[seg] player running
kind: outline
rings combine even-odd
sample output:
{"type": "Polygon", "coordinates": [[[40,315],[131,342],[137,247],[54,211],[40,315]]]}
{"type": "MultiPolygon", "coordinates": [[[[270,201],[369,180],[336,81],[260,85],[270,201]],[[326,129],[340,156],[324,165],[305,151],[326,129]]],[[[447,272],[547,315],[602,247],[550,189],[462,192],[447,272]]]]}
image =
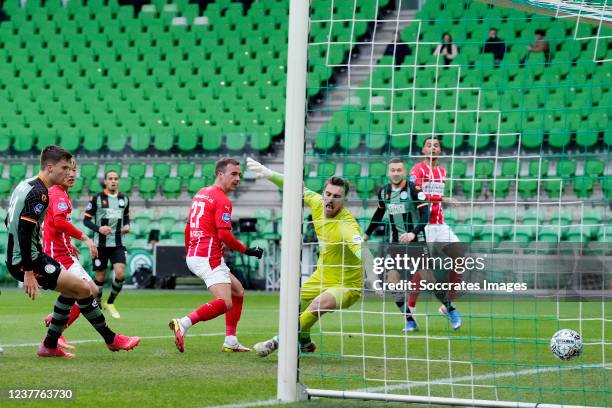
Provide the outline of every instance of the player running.
{"type": "MultiPolygon", "coordinates": [[[[402,256],[407,253],[412,257],[420,257],[429,255],[425,234],[425,228],[429,221],[429,206],[425,199],[425,194],[417,188],[415,183],[406,179],[406,167],[402,160],[394,158],[389,161],[387,174],[390,182],[383,187],[378,194],[379,204],[363,237],[364,241],[368,241],[369,237],[380,224],[387,210],[389,214],[388,240],[389,245],[385,255],[393,258],[397,255],[402,256]]],[[[394,295],[396,304],[405,316],[406,321],[404,331],[414,331],[419,330],[410,309],[406,304],[405,291],[396,291],[394,295]]],[[[396,283],[406,278],[394,269],[387,273],[387,281],[396,283]]]]}
{"type": "MultiPolygon", "coordinates": [[[[314,227],[320,243],[320,254],[315,273],[301,286],[301,306],[299,343],[301,352],[314,352],[317,348],[310,335],[310,330],[324,313],[347,308],[360,299],[362,288],[362,240],[360,228],[354,217],[344,205],[349,191],[349,183],[340,177],[331,177],[325,184],[323,195],[304,189],[304,202],[311,207],[314,227]]],[[[251,158],[247,158],[247,167],[259,177],[268,179],[281,189],[283,185],[283,175],[269,169],[251,158]]],[[[278,348],[278,335],[271,339],[255,344],[254,349],[261,358],[267,356],[278,348]]]]}
{"type": "MultiPolygon", "coordinates": [[[[444,221],[442,202],[455,206],[459,205],[455,200],[444,197],[444,192],[447,175],[446,170],[439,164],[439,157],[441,153],[440,141],[434,138],[429,138],[424,141],[422,152],[425,158],[411,169],[409,179],[420,190],[425,194],[426,200],[430,202],[430,222],[425,228],[427,243],[442,244],[441,252],[455,259],[463,256],[464,252],[459,240],[450,227],[444,221]]],[[[454,299],[454,289],[448,293],[448,298],[440,308],[440,313],[447,315],[454,330],[458,330],[463,323],[459,312],[451,303],[454,299]]],[[[414,312],[419,293],[418,289],[409,293],[408,307],[414,312]]],[[[452,283],[460,283],[462,279],[462,274],[452,270],[447,280],[452,283]]],[[[422,279],[421,275],[418,271],[413,276],[412,282],[416,284],[422,279]]],[[[416,323],[411,327],[412,331],[418,330],[416,323]]]]}
{"type": "Polygon", "coordinates": [[[225,247],[261,259],[264,250],[258,247],[248,248],[231,233],[232,204],[227,196],[228,192],[235,191],[239,184],[241,176],[240,163],[232,158],[222,158],[216,162],[216,179],[213,185],[200,189],[193,199],[185,231],[185,236],[187,256],[186,260],[189,270],[202,279],[215,299],[201,306],[186,316],[170,320],[169,325],[174,334],[176,347],[181,352],[185,351],[184,338],[188,329],[199,322],[213,319],[225,313],[226,335],[222,348],[222,352],[248,352],[252,350],[239,343],[236,335],[243,304],[244,290],[240,282],[231,272],[225,263],[223,257],[225,247]]]}
{"type": "Polygon", "coordinates": [[[12,276],[23,284],[26,294],[34,300],[37,296],[40,289],[60,291],[46,336],[37,353],[40,357],[75,357],[57,345],[68,318],[69,312],[75,302],[79,306],[81,313],[100,334],[111,351],[130,350],[140,342],[140,337],[129,337],[114,333],[107,325],[104,317],[93,295],[92,286],[85,280],[68,271],[52,258],[42,252],[40,241],[40,227],[45,218],[49,204],[48,187],[62,183],[66,178],[70,169],[72,156],[69,152],[58,146],[50,145],[43,149],[40,159],[40,170],[38,176],[22,181],[11,194],[8,214],[5,222],[8,230],[7,259],[7,267],[12,276]]]}
{"type": "MultiPolygon", "coordinates": [[[[44,253],[54,259],[69,272],[86,281],[92,289],[92,293],[97,294],[97,288],[78,260],[76,248],[72,246],[71,238],[82,240],[89,250],[93,258],[97,257],[97,250],[92,240],[83,232],[74,227],[70,220],[70,215],[72,211],[72,204],[67,191],[74,185],[76,170],[76,161],[72,157],[68,175],[61,184],[52,186],[48,189],[49,203],[43,226],[43,249],[44,253]]],[[[66,329],[80,316],[80,310],[77,304],[73,304],[65,329],[66,329]]],[[[57,342],[59,346],[66,349],[74,349],[73,345],[69,345],[62,334],[57,342]]],[[[47,327],[51,324],[53,314],[49,314],[44,320],[47,327]]]]}
{"type": "Polygon", "coordinates": [[[98,257],[93,259],[93,268],[96,274],[95,283],[98,288],[97,300],[101,303],[102,307],[110,313],[113,318],[120,318],[120,315],[114,303],[123,286],[125,278],[127,251],[122,241],[122,234],[128,233],[130,229],[129,206],[129,198],[118,191],[119,183],[119,174],[115,171],[109,171],[105,174],[104,183],[105,189],[92,197],[87,206],[84,216],[84,225],[94,232],[94,241],[98,249],[98,257]],[[111,293],[106,303],[101,301],[106,272],[109,259],[114,271],[114,275],[111,288],[111,293]]]}

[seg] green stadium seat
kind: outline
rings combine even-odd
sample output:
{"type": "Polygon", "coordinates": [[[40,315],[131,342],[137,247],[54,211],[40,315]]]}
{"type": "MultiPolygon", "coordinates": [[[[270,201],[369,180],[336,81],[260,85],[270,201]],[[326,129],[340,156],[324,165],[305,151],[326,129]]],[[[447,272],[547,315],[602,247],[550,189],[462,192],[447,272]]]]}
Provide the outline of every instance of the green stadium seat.
{"type": "Polygon", "coordinates": [[[129,196],[131,194],[132,188],[134,183],[132,178],[130,177],[122,177],[119,182],[119,190],[120,192],[129,196]]]}
{"type": "Polygon", "coordinates": [[[329,161],[323,161],[318,164],[317,169],[317,173],[318,177],[323,178],[328,178],[333,176],[336,175],[336,163],[329,161]]]}
{"type": "Polygon", "coordinates": [[[348,161],[343,163],[343,177],[349,180],[349,181],[353,181],[359,177],[360,177],[361,173],[361,164],[357,162],[352,162],[348,161]]]}
{"type": "Polygon", "coordinates": [[[507,197],[509,193],[511,184],[511,180],[505,179],[495,179],[494,186],[494,197],[497,199],[503,199],[507,197]]]}
{"type": "Polygon", "coordinates": [[[557,162],[556,175],[563,178],[570,178],[574,176],[576,172],[577,165],[576,160],[572,159],[562,159],[557,162]]]}
{"type": "Polygon", "coordinates": [[[80,178],[82,178],[87,181],[97,177],[98,171],[98,165],[94,163],[84,163],[80,165],[80,178]]]}
{"type": "Polygon", "coordinates": [[[482,191],[483,185],[483,181],[479,180],[466,179],[462,181],[462,190],[467,200],[473,200],[477,199],[480,195],[482,191]]]}
{"type": "Polygon", "coordinates": [[[177,141],[177,146],[179,150],[188,152],[193,151],[197,148],[200,139],[196,128],[192,127],[185,127],[178,130],[177,141]]]}
{"type": "Polygon", "coordinates": [[[549,164],[549,160],[530,160],[529,163],[529,175],[536,178],[545,178],[548,174],[549,164]]]}
{"type": "Polygon", "coordinates": [[[105,166],[104,171],[104,175],[105,177],[107,173],[108,175],[108,172],[112,171],[116,172],[121,178],[122,172],[122,165],[118,163],[107,163],[105,166]]]}
{"type": "Polygon", "coordinates": [[[157,179],[154,177],[144,177],[138,182],[138,187],[139,193],[142,198],[146,200],[150,200],[156,195],[157,191],[157,179]]]}
{"type": "Polygon", "coordinates": [[[584,164],[584,174],[586,175],[595,177],[603,175],[606,164],[603,161],[595,159],[587,159],[584,164]]]}
{"type": "Polygon", "coordinates": [[[561,178],[551,178],[544,180],[544,189],[547,193],[548,197],[552,199],[558,199],[563,194],[566,181],[561,178]]]}
{"type": "Polygon", "coordinates": [[[323,178],[317,177],[307,177],[305,181],[305,187],[310,190],[314,192],[321,193],[323,190],[323,186],[325,181],[323,178]]]}
{"type": "Polygon", "coordinates": [[[88,184],[88,193],[91,197],[92,196],[102,191],[103,187],[100,179],[94,178],[93,180],[92,178],[88,184]]]}
{"type": "Polygon", "coordinates": [[[7,198],[10,194],[12,190],[12,184],[11,180],[3,178],[0,178],[0,198],[4,198],[3,199],[7,198]]]}
{"type": "Polygon", "coordinates": [[[475,165],[474,172],[476,178],[482,178],[486,179],[491,177],[493,175],[494,165],[493,160],[486,159],[488,160],[477,160],[475,165]]]}
{"type": "Polygon", "coordinates": [[[518,179],[518,190],[519,194],[523,199],[528,200],[532,199],[536,195],[538,186],[538,181],[532,178],[518,179]]]}
{"type": "Polygon", "coordinates": [[[195,164],[191,162],[182,162],[177,165],[177,177],[179,177],[182,179],[182,183],[185,184],[188,180],[192,178],[195,173],[195,164]]]}
{"type": "Polygon", "coordinates": [[[357,180],[356,186],[356,190],[360,198],[367,199],[373,196],[375,187],[376,187],[376,181],[369,177],[366,178],[362,177],[357,180]]]}
{"type": "Polygon", "coordinates": [[[170,176],[171,171],[171,167],[169,163],[155,163],[153,166],[153,177],[156,177],[160,183],[170,176]]]}
{"type": "Polygon", "coordinates": [[[603,177],[601,181],[602,185],[602,191],[604,195],[604,197],[608,200],[612,199],[612,176],[605,176],[607,177],[603,177]]]}
{"type": "Polygon", "coordinates": [[[145,176],[146,172],[146,167],[145,163],[130,163],[128,167],[128,174],[137,184],[141,178],[145,176]]]}
{"type": "Polygon", "coordinates": [[[604,221],[602,214],[601,208],[595,207],[591,207],[585,206],[583,210],[582,218],[581,222],[583,231],[590,237],[595,237],[597,236],[604,221]]]}
{"type": "Polygon", "coordinates": [[[594,177],[586,176],[578,176],[573,179],[573,189],[577,197],[582,198],[587,198],[591,196],[596,180],[594,177]]]}
{"type": "Polygon", "coordinates": [[[181,192],[181,179],[177,177],[170,177],[163,180],[162,185],[162,192],[166,199],[177,199],[181,192]]]}
{"type": "Polygon", "coordinates": [[[193,178],[189,180],[187,189],[190,195],[193,196],[202,188],[206,186],[206,179],[204,178],[193,178]]]}
{"type": "Polygon", "coordinates": [[[20,163],[11,163],[9,166],[9,176],[13,181],[14,182],[19,182],[26,178],[28,172],[28,168],[26,164],[20,163]]]}

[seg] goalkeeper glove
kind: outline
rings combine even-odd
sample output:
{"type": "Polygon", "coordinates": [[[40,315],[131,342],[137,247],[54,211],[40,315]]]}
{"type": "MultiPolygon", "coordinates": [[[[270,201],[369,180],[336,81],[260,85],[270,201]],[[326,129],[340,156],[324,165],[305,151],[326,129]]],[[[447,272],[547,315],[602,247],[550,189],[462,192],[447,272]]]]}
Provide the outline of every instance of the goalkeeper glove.
{"type": "Polygon", "coordinates": [[[250,247],[252,248],[247,248],[247,249],[244,253],[245,255],[250,256],[257,257],[255,258],[261,259],[263,255],[264,250],[262,248],[258,247],[250,247]]]}
{"type": "Polygon", "coordinates": [[[264,178],[269,179],[273,176],[274,172],[265,166],[249,157],[246,159],[247,164],[247,168],[254,173],[255,173],[257,178],[264,178]]]}

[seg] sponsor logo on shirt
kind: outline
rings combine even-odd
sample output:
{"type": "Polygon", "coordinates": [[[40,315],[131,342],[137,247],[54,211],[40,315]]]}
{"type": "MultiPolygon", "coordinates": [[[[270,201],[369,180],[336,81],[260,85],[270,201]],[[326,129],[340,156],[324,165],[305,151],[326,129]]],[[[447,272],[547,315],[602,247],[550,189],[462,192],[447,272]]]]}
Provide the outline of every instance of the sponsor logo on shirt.
{"type": "Polygon", "coordinates": [[[362,236],[357,234],[352,236],[352,242],[357,244],[361,244],[362,242],[362,236]]]}
{"type": "Polygon", "coordinates": [[[388,206],[389,212],[389,214],[393,215],[404,214],[405,212],[405,205],[403,204],[391,204],[388,206]]]}
{"type": "Polygon", "coordinates": [[[34,208],[35,213],[39,215],[41,214],[44,209],[44,205],[42,203],[38,203],[34,208]]]}
{"type": "Polygon", "coordinates": [[[428,182],[423,184],[423,191],[428,194],[432,195],[443,196],[444,194],[444,189],[445,183],[441,182],[428,182]]]}
{"type": "Polygon", "coordinates": [[[68,209],[68,204],[62,201],[57,204],[57,208],[61,211],[64,211],[68,209]]]}
{"type": "Polygon", "coordinates": [[[125,205],[125,201],[123,199],[119,199],[118,201],[118,205],[121,207],[124,207],[125,205]]]}
{"type": "Polygon", "coordinates": [[[123,210],[115,209],[106,209],[106,213],[105,211],[106,217],[104,218],[114,219],[118,219],[122,218],[123,212],[123,210]]]}
{"type": "Polygon", "coordinates": [[[195,194],[197,195],[193,198],[199,198],[208,201],[209,203],[213,203],[214,201],[214,199],[213,199],[207,195],[201,194],[195,194]]]}
{"type": "Polygon", "coordinates": [[[408,194],[407,191],[402,191],[400,194],[400,199],[405,200],[408,198],[408,194]]]}
{"type": "Polygon", "coordinates": [[[222,218],[223,222],[227,222],[226,223],[230,222],[231,218],[231,217],[230,213],[226,213],[228,212],[222,214],[222,218]]]}

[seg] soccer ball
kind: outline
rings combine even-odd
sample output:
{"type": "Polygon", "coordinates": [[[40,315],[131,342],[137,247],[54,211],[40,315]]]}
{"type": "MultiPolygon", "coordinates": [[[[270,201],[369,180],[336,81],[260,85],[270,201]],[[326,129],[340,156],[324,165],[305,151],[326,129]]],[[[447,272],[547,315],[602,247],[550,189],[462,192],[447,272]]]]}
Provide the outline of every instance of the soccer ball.
{"type": "Polygon", "coordinates": [[[569,329],[563,329],[556,332],[551,338],[550,347],[553,354],[561,360],[570,360],[580,355],[582,350],[582,340],[580,334],[573,330],[569,329]]]}

